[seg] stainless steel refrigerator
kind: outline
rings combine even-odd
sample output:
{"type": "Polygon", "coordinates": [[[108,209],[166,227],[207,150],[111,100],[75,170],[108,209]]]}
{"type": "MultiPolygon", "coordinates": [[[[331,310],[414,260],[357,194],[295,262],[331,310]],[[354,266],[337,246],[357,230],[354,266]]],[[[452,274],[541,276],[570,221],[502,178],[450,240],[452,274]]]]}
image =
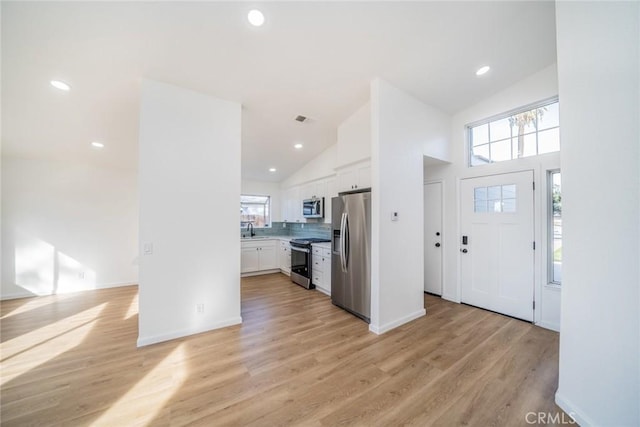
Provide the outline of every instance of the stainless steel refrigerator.
{"type": "Polygon", "coordinates": [[[370,323],[371,273],[371,193],[369,189],[352,192],[340,193],[338,197],[332,198],[332,254],[331,295],[332,303],[370,323]]]}

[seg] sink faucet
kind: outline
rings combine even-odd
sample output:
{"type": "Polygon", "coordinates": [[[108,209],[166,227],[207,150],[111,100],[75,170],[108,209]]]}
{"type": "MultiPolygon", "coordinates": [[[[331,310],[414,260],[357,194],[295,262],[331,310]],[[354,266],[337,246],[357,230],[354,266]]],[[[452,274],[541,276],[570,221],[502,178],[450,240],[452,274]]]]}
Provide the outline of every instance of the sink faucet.
{"type": "Polygon", "coordinates": [[[250,231],[250,237],[254,237],[255,235],[253,224],[250,221],[247,226],[247,231],[250,231]]]}

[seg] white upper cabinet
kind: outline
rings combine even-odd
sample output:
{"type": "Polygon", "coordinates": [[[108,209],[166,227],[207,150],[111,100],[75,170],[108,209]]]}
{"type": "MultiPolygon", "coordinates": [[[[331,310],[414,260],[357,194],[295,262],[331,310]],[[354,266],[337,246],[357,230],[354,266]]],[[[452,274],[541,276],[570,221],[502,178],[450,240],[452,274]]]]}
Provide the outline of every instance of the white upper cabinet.
{"type": "Polygon", "coordinates": [[[325,197],[326,189],[326,184],[324,180],[317,180],[319,181],[314,181],[304,185],[301,188],[301,199],[303,200],[308,199],[325,197]]]}
{"type": "Polygon", "coordinates": [[[338,187],[338,192],[351,191],[371,187],[371,170],[370,161],[361,162],[339,170],[337,175],[338,187]]]}
{"type": "Polygon", "coordinates": [[[337,134],[337,149],[336,168],[338,168],[370,158],[371,154],[371,112],[370,103],[366,103],[338,127],[337,134]]]}
{"type": "Polygon", "coordinates": [[[302,222],[302,198],[300,197],[301,191],[301,187],[293,187],[282,191],[282,198],[281,202],[282,210],[282,222],[302,222]]]}
{"type": "Polygon", "coordinates": [[[337,182],[337,178],[329,178],[325,184],[326,188],[324,208],[325,212],[324,213],[324,223],[331,223],[332,213],[332,198],[338,196],[337,182]]]}

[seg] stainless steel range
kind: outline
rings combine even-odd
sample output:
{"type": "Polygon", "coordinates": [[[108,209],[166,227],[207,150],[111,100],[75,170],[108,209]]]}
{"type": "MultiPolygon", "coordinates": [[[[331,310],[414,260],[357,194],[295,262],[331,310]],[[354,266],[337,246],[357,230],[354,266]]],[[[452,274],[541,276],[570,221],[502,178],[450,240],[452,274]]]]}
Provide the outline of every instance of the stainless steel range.
{"type": "Polygon", "coordinates": [[[292,281],[307,289],[312,289],[316,287],[312,283],[312,275],[311,246],[313,243],[330,242],[330,239],[316,238],[301,238],[299,239],[294,239],[290,241],[291,253],[291,277],[292,281]]]}

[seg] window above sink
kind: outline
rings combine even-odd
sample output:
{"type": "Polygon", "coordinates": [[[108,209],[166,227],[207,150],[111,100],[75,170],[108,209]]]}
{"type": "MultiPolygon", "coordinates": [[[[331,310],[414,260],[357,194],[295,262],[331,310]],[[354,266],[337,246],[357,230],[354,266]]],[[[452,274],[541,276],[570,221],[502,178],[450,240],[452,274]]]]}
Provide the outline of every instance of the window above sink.
{"type": "Polygon", "coordinates": [[[271,200],[270,196],[258,195],[248,195],[242,194],[240,200],[240,227],[245,228],[250,224],[252,224],[254,228],[266,228],[271,226],[271,200]]]}

